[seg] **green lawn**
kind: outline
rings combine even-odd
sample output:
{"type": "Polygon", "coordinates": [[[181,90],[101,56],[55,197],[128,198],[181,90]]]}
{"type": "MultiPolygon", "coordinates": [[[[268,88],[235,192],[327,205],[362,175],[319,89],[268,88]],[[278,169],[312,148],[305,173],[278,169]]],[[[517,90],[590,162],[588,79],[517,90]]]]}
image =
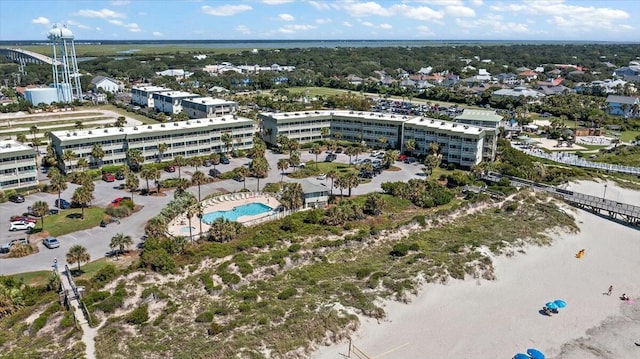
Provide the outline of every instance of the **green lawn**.
{"type": "Polygon", "coordinates": [[[635,141],[636,136],[640,135],[640,131],[623,131],[620,135],[620,140],[624,142],[628,142],[635,141]]]}
{"type": "Polygon", "coordinates": [[[12,275],[10,276],[30,286],[41,286],[47,284],[52,273],[52,271],[36,271],[32,272],[21,273],[12,275]]]}
{"type": "Polygon", "coordinates": [[[330,171],[335,170],[340,175],[344,175],[351,172],[358,172],[355,166],[351,166],[347,164],[342,163],[330,162],[318,162],[316,167],[316,163],[312,161],[306,162],[306,168],[296,169],[289,168],[287,171],[287,175],[292,178],[305,178],[309,177],[316,176],[321,173],[327,173],[330,171]]]}
{"type": "Polygon", "coordinates": [[[80,274],[81,275],[77,276],[77,269],[78,267],[77,263],[69,266],[71,271],[72,271],[73,275],[80,279],[90,280],[97,272],[106,266],[114,263],[110,260],[107,260],[107,258],[100,258],[100,259],[87,263],[82,263],[80,266],[80,274]]]}
{"type": "Polygon", "coordinates": [[[145,116],[141,115],[134,112],[129,112],[125,110],[110,104],[106,105],[95,106],[94,108],[104,110],[109,110],[117,113],[123,116],[132,118],[140,121],[145,124],[155,124],[160,122],[145,116]]]}
{"type": "MultiPolygon", "coordinates": [[[[98,226],[103,218],[105,209],[97,207],[92,207],[90,208],[86,208],[84,213],[85,217],[84,219],[79,218],[81,214],[81,209],[70,209],[61,211],[58,215],[49,215],[44,218],[45,225],[44,228],[52,236],[58,236],[81,230],[92,228],[98,226]]],[[[38,232],[42,230],[42,221],[38,220],[36,224],[35,231],[38,232]]]]}

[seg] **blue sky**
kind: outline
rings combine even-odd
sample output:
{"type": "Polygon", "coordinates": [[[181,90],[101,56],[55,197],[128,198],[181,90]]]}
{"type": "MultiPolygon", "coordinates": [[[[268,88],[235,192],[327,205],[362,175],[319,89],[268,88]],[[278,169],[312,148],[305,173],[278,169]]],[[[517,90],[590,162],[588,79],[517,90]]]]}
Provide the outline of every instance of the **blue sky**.
{"type": "Polygon", "coordinates": [[[394,39],[425,40],[476,39],[640,41],[640,0],[585,0],[581,1],[561,0],[320,0],[123,0],[102,1],[79,0],[0,0],[0,40],[44,40],[46,32],[54,24],[65,24],[76,34],[76,40],[127,40],[146,39],[183,40],[303,39],[394,39]]]}

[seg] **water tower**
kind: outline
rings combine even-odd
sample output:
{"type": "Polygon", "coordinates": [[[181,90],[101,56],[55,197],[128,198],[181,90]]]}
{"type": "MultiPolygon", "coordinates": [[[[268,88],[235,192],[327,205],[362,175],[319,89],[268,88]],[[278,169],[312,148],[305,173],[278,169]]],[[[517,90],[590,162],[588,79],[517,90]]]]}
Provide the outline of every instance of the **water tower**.
{"type": "Polygon", "coordinates": [[[54,86],[58,92],[58,102],[71,102],[76,99],[82,100],[82,91],[80,81],[80,74],[78,70],[74,41],[74,36],[71,30],[65,27],[54,26],[48,33],[48,38],[51,42],[52,46],[52,65],[54,86]]]}

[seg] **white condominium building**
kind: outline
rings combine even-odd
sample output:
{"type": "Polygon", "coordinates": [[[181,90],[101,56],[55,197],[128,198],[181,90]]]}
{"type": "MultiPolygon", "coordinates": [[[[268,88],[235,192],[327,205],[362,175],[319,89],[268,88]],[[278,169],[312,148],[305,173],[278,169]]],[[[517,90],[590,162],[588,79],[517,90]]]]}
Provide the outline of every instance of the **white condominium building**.
{"type": "Polygon", "coordinates": [[[405,151],[405,142],[410,139],[415,139],[418,145],[416,150],[411,151],[415,154],[427,154],[429,142],[437,142],[444,160],[465,167],[469,167],[482,161],[495,159],[495,146],[485,142],[487,138],[495,137],[496,129],[487,128],[421,117],[377,113],[336,110],[338,111],[318,111],[287,113],[262,113],[258,115],[262,122],[263,132],[266,142],[276,146],[279,135],[283,135],[303,143],[329,138],[346,140],[354,142],[364,142],[371,147],[379,147],[392,148],[405,151]],[[326,132],[328,136],[322,134],[324,128],[326,132]]]}
{"type": "Polygon", "coordinates": [[[153,94],[158,92],[162,92],[171,91],[171,89],[163,87],[154,86],[148,85],[150,86],[138,86],[132,88],[132,98],[131,100],[132,104],[144,107],[154,108],[154,103],[153,94]]]}
{"type": "Polygon", "coordinates": [[[189,157],[204,156],[214,152],[221,153],[238,149],[245,150],[253,147],[253,136],[256,130],[255,122],[250,119],[232,116],[148,125],[134,126],[119,128],[106,128],[76,131],[55,131],[50,134],[52,144],[58,157],[59,166],[66,172],[77,170],[77,163],[80,158],[85,158],[93,168],[98,165],[98,160],[91,158],[91,152],[95,144],[100,144],[105,154],[101,162],[105,165],[113,164],[117,165],[127,163],[127,151],[131,149],[138,149],[142,154],[146,163],[173,159],[177,156],[189,157]],[[62,161],[63,154],[67,150],[74,151],[76,158],[72,161],[62,161]],[[164,143],[169,147],[161,155],[158,150],[160,145],[164,143]]]}
{"type": "Polygon", "coordinates": [[[196,98],[182,99],[182,111],[189,116],[188,117],[193,119],[200,118],[205,118],[218,117],[235,114],[238,110],[238,103],[234,101],[229,101],[222,99],[218,99],[210,97],[198,97],[196,98]]]}
{"type": "Polygon", "coordinates": [[[482,127],[486,128],[486,132],[483,151],[485,160],[491,160],[495,157],[495,153],[497,148],[497,139],[499,132],[498,128],[500,127],[503,120],[502,116],[497,114],[495,110],[464,109],[462,114],[456,117],[455,121],[459,123],[482,127]]]}
{"type": "Polygon", "coordinates": [[[36,152],[33,148],[13,140],[4,140],[0,142],[0,190],[14,189],[32,187],[38,185],[37,173],[36,152]]]}
{"type": "Polygon", "coordinates": [[[157,92],[153,94],[154,107],[156,111],[165,113],[170,114],[179,114],[182,110],[182,101],[186,99],[200,97],[199,95],[191,93],[180,91],[168,91],[166,92],[157,92]]]}

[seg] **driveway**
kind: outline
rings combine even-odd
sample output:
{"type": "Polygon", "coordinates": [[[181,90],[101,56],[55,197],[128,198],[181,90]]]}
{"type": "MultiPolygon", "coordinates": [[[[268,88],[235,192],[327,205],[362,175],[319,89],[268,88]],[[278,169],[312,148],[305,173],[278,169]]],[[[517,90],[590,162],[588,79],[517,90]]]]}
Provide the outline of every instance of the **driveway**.
{"type": "MultiPolygon", "coordinates": [[[[134,240],[134,246],[138,244],[144,234],[144,227],[148,219],[158,214],[173,198],[173,190],[165,190],[166,197],[155,197],[134,195],[135,203],[144,207],[141,211],[121,220],[121,224],[109,224],[106,228],[97,227],[57,237],[62,244],[59,248],[50,250],[42,245],[38,253],[22,258],[0,258],[0,275],[4,275],[50,269],[53,262],[56,257],[60,263],[64,263],[66,254],[72,245],[80,244],[86,247],[92,260],[102,258],[110,251],[109,244],[112,237],[120,232],[131,236],[134,240]]],[[[9,202],[0,204],[0,243],[4,244],[12,239],[26,237],[25,232],[8,232],[10,216],[24,213],[33,203],[40,200],[46,201],[52,208],[57,194],[37,193],[25,197],[26,202],[19,204],[9,202]]],[[[412,165],[396,162],[395,166],[400,167],[402,171],[386,171],[375,177],[368,184],[363,184],[352,190],[352,195],[357,195],[380,191],[380,184],[389,181],[406,181],[412,178],[421,178],[421,165],[412,165]]],[[[201,196],[223,191],[231,192],[239,190],[245,185],[248,190],[256,191],[257,179],[249,176],[244,184],[233,180],[216,181],[201,186],[201,196]]],[[[97,181],[93,204],[100,207],[105,207],[115,198],[130,194],[117,188],[122,181],[111,182],[97,181]]],[[[266,156],[271,168],[267,177],[259,180],[261,189],[267,183],[281,181],[281,175],[277,168],[277,160],[289,156],[267,152],[266,156]]],[[[217,165],[216,168],[223,172],[229,171],[236,167],[248,165],[250,158],[231,158],[229,165],[217,165]]],[[[77,185],[68,184],[68,189],[62,193],[62,198],[70,200],[77,185]]],[[[186,166],[181,168],[181,175],[187,179],[196,169],[192,167],[186,166]]],[[[306,162],[314,160],[316,156],[302,150],[301,161],[306,162]]],[[[327,186],[330,191],[331,180],[318,180],[312,177],[307,179],[327,186]]],[[[344,154],[338,154],[336,162],[349,163],[349,157],[344,154]]],[[[162,172],[162,179],[179,177],[177,171],[173,173],[162,172]]],[[[197,187],[191,187],[187,190],[197,196],[197,187]]],[[[199,167],[202,172],[208,173],[209,167],[199,167]]],[[[146,181],[140,180],[141,188],[146,188],[146,181]]],[[[285,182],[300,181],[285,177],[285,182]]],[[[318,156],[318,160],[323,161],[325,154],[318,156]]],[[[334,188],[334,194],[339,193],[338,189],[334,188]]],[[[358,157],[368,157],[367,153],[358,157]]]]}

